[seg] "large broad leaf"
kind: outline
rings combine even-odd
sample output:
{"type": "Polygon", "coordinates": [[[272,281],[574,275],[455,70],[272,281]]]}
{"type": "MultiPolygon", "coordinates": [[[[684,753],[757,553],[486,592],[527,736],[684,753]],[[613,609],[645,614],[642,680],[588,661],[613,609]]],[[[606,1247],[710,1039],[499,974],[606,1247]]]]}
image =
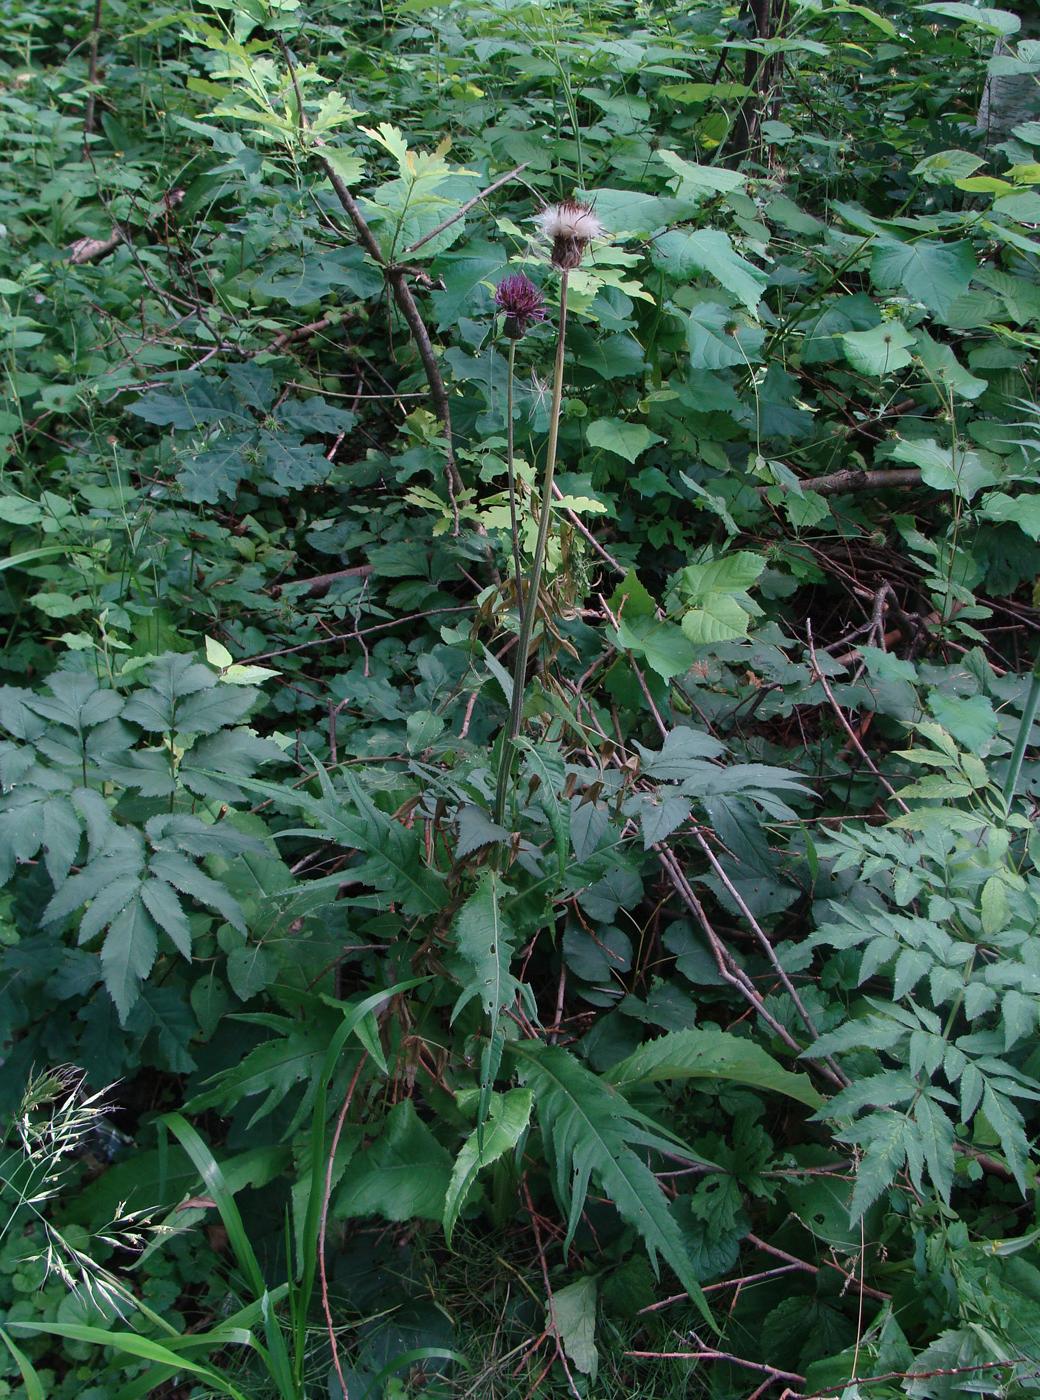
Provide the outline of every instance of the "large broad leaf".
{"type": "Polygon", "coordinates": [[[900,287],[912,298],[922,303],[941,319],[945,319],[955,299],[966,291],[977,266],[971,245],[966,241],[949,244],[925,240],[909,243],[885,239],[875,247],[871,262],[871,279],[881,289],[900,287]]]}
{"type": "Polygon", "coordinates": [[[617,418],[595,420],[586,431],[586,441],[590,446],[602,448],[632,463],[654,443],[662,441],[661,437],[642,424],[626,422],[617,418]]]}
{"type": "Polygon", "coordinates": [[[959,0],[936,0],[936,3],[927,3],[916,6],[919,10],[942,15],[1001,37],[1006,37],[1017,32],[1021,26],[1021,18],[1005,9],[979,6],[959,0]]]}
{"type": "Polygon", "coordinates": [[[1000,479],[999,460],[992,454],[959,446],[956,450],[931,438],[919,440],[904,439],[895,444],[890,453],[891,460],[920,466],[922,482],[936,490],[951,491],[969,501],[980,488],[993,485],[1000,479]]]}
{"type": "Polygon", "coordinates": [[[847,360],[856,369],[865,374],[880,377],[910,365],[912,358],[909,348],[915,343],[915,338],[900,321],[887,321],[867,331],[845,333],[841,338],[847,360]]]}
{"type": "Polygon", "coordinates": [[[397,1222],[419,1218],[441,1221],[452,1168],[450,1155],[435,1139],[429,1127],[418,1118],[412,1099],[404,1099],[390,1111],[381,1136],[365,1151],[355,1156],[348,1168],[334,1210],[335,1216],[351,1218],[375,1214],[397,1222]]]}
{"type": "Polygon", "coordinates": [[[656,156],[679,178],[678,193],[680,198],[700,202],[705,198],[741,189],[746,185],[747,177],[739,172],[731,170],[721,165],[706,166],[689,162],[673,151],[659,149],[656,156]]]}
{"type": "Polygon", "coordinates": [[[750,617],[735,597],[722,593],[708,595],[698,607],[690,609],[681,620],[682,633],[696,645],[712,644],[739,639],[746,635],[750,617]]]}
{"type": "Polygon", "coordinates": [[[1035,540],[1040,540],[1040,495],[1024,495],[1012,497],[1002,492],[993,492],[986,496],[980,513],[987,519],[1003,522],[1007,521],[1017,524],[1021,530],[1035,540]]]}
{"type": "Polygon", "coordinates": [[[687,326],[687,334],[691,365],[694,370],[713,370],[760,361],[765,334],[762,329],[748,325],[739,314],[716,302],[704,302],[696,305],[690,313],[687,326]]]}
{"type": "Polygon", "coordinates": [[[598,187],[595,192],[595,214],[609,234],[624,232],[636,235],[648,236],[657,230],[675,222],[686,213],[691,213],[696,207],[696,201],[664,197],[636,191],[598,187]]]}
{"type": "Polygon", "coordinates": [[[519,1063],[521,1077],[534,1093],[545,1148],[554,1162],[556,1195],[569,1214],[565,1250],[570,1246],[586,1201],[590,1180],[594,1177],[621,1215],[642,1237],[655,1267],[659,1255],[665,1259],[709,1323],[715,1325],[689,1259],[681,1230],[655,1176],[645,1160],[646,1149],[684,1154],[693,1162],[699,1158],[631,1106],[621,1093],[591,1072],[565,1050],[529,1040],[509,1047],[519,1063]]]}
{"type": "Polygon", "coordinates": [[[617,636],[619,646],[637,656],[643,657],[648,665],[666,681],[677,675],[686,674],[696,659],[696,651],[678,625],[651,617],[637,616],[630,621],[623,617],[620,621],[617,636]]]}
{"type": "Polygon", "coordinates": [[[609,1070],[607,1077],[614,1086],[623,1091],[631,1084],[666,1079],[698,1079],[727,1080],[783,1094],[813,1108],[818,1108],[824,1103],[807,1076],[790,1072],[752,1041],[711,1027],[674,1031],[647,1043],[609,1070]]]}
{"type": "Polygon", "coordinates": [[[768,280],[767,275],[738,253],[726,233],[713,229],[701,229],[691,233],[677,230],[666,233],[653,244],[652,259],[678,281],[686,281],[698,274],[706,274],[712,277],[751,312],[755,312],[768,280]]]}

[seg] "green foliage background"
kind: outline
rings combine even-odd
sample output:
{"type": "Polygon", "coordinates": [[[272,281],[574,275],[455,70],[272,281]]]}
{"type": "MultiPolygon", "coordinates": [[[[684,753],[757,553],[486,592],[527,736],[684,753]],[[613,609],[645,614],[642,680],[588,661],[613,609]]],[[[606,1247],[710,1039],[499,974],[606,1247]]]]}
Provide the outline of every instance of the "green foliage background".
{"type": "Polygon", "coordinates": [[[815,1394],[930,1397],[1035,1392],[1040,1376],[1040,1222],[1036,1221],[1040,878],[1035,584],[1040,574],[1040,47],[1032,14],[959,3],[626,4],[515,0],[200,0],[192,5],[11,0],[0,15],[2,443],[0,769],[0,1198],[0,1395],[461,1397],[815,1394]],[[578,192],[606,229],[571,276],[560,452],[538,646],[506,823],[491,811],[518,624],[506,475],[508,350],[492,295],[506,272],[526,271],[551,310],[517,345],[512,388],[523,560],[533,549],[549,420],[557,277],[531,220],[543,205],[578,192]],[[418,307],[450,413],[451,438],[415,336],[392,293],[401,275],[418,307]],[[355,199],[375,242],[363,244],[329,169],[355,199]]]}

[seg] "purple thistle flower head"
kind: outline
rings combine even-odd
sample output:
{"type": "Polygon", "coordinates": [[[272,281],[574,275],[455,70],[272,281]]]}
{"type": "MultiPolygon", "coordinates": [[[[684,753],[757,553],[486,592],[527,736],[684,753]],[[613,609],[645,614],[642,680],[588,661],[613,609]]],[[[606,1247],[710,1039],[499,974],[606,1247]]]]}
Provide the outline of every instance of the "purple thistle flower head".
{"type": "Polygon", "coordinates": [[[518,339],[524,335],[529,326],[545,320],[546,312],[544,299],[540,289],[521,272],[505,277],[496,289],[494,299],[496,304],[505,314],[505,333],[509,338],[518,339]]]}

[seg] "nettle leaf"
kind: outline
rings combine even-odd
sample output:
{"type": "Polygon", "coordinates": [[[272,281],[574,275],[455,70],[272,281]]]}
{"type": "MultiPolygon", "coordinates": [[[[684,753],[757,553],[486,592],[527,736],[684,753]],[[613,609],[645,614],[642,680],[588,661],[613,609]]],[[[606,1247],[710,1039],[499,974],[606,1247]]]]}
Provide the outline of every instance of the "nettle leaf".
{"type": "Polygon", "coordinates": [[[627,422],[617,418],[595,420],[586,431],[586,441],[591,446],[601,448],[621,457],[633,464],[640,455],[655,443],[664,440],[657,434],[652,432],[643,424],[627,422]]]}
{"type": "Polygon", "coordinates": [[[924,240],[906,243],[885,239],[876,244],[871,258],[871,279],[881,289],[900,287],[912,298],[920,302],[941,319],[946,318],[955,300],[966,291],[978,266],[971,244],[965,241],[950,244],[924,240]]]}
{"type": "Polygon", "coordinates": [[[900,321],[888,320],[869,330],[860,332],[846,332],[841,338],[846,358],[854,368],[867,375],[882,377],[910,364],[912,359],[909,347],[915,345],[915,337],[900,321]]]}
{"type": "Polygon", "coordinates": [[[652,244],[652,260],[678,281],[686,281],[698,273],[705,273],[712,277],[753,315],[756,311],[768,281],[767,274],[756,267],[736,251],[729,236],[720,230],[701,229],[691,233],[677,230],[667,232],[652,244]]]}
{"type": "Polygon", "coordinates": [[[528,1128],[534,1099],[529,1090],[516,1088],[502,1095],[492,1095],[487,1119],[482,1129],[474,1129],[460,1150],[453,1167],[444,1202],[443,1224],[447,1242],[450,1246],[455,1225],[470,1196],[481,1171],[515,1148],[528,1128]]]}
{"type": "Polygon", "coordinates": [[[678,625],[651,617],[635,617],[630,621],[622,617],[616,634],[619,647],[643,659],[665,681],[689,671],[697,657],[696,649],[678,625]]]}
{"type": "Polygon", "coordinates": [[[688,316],[687,335],[691,367],[695,370],[716,370],[731,366],[743,366],[759,362],[765,338],[765,330],[748,324],[740,314],[716,302],[703,302],[695,306],[688,316]]]}
{"type": "Polygon", "coordinates": [[[356,1155],[349,1167],[333,1208],[335,1218],[354,1218],[375,1215],[397,1223],[414,1219],[442,1220],[452,1171],[450,1155],[420,1118],[411,1099],[404,1099],[389,1112],[381,1134],[368,1149],[356,1155]]]}
{"type": "Polygon", "coordinates": [[[623,1219],[640,1233],[656,1269],[658,1255],[665,1259],[711,1326],[715,1325],[691,1265],[680,1227],[654,1174],[645,1161],[645,1149],[680,1153],[695,1162],[698,1157],[643,1115],[634,1110],[621,1093],[598,1077],[563,1049],[529,1041],[511,1044],[510,1052],[517,1060],[521,1078],[534,1093],[544,1145],[554,1164],[556,1196],[569,1215],[564,1249],[570,1246],[586,1201],[590,1181],[594,1176],[623,1219]]]}

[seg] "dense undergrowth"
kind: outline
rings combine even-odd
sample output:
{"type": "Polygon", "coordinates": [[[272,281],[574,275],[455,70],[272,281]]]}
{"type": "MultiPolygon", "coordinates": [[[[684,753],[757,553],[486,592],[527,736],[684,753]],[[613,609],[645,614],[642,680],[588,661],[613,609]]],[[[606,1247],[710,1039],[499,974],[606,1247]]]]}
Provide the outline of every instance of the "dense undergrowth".
{"type": "Polygon", "coordinates": [[[1040,1257],[1033,1142],[1040,1124],[1040,869],[1035,583],[1040,576],[1040,47],[1028,14],[955,3],[531,3],[527,0],[200,0],[194,5],[10,0],[0,16],[3,400],[0,890],[0,1395],[16,1397],[540,1397],[1019,1394],[1040,1389],[1040,1257]],[[533,220],[544,206],[578,195],[603,228],[564,273],[533,220]],[[546,301],[546,317],[506,323],[495,288],[522,271],[546,301]],[[518,636],[534,627],[530,665],[517,667],[518,636]]]}

